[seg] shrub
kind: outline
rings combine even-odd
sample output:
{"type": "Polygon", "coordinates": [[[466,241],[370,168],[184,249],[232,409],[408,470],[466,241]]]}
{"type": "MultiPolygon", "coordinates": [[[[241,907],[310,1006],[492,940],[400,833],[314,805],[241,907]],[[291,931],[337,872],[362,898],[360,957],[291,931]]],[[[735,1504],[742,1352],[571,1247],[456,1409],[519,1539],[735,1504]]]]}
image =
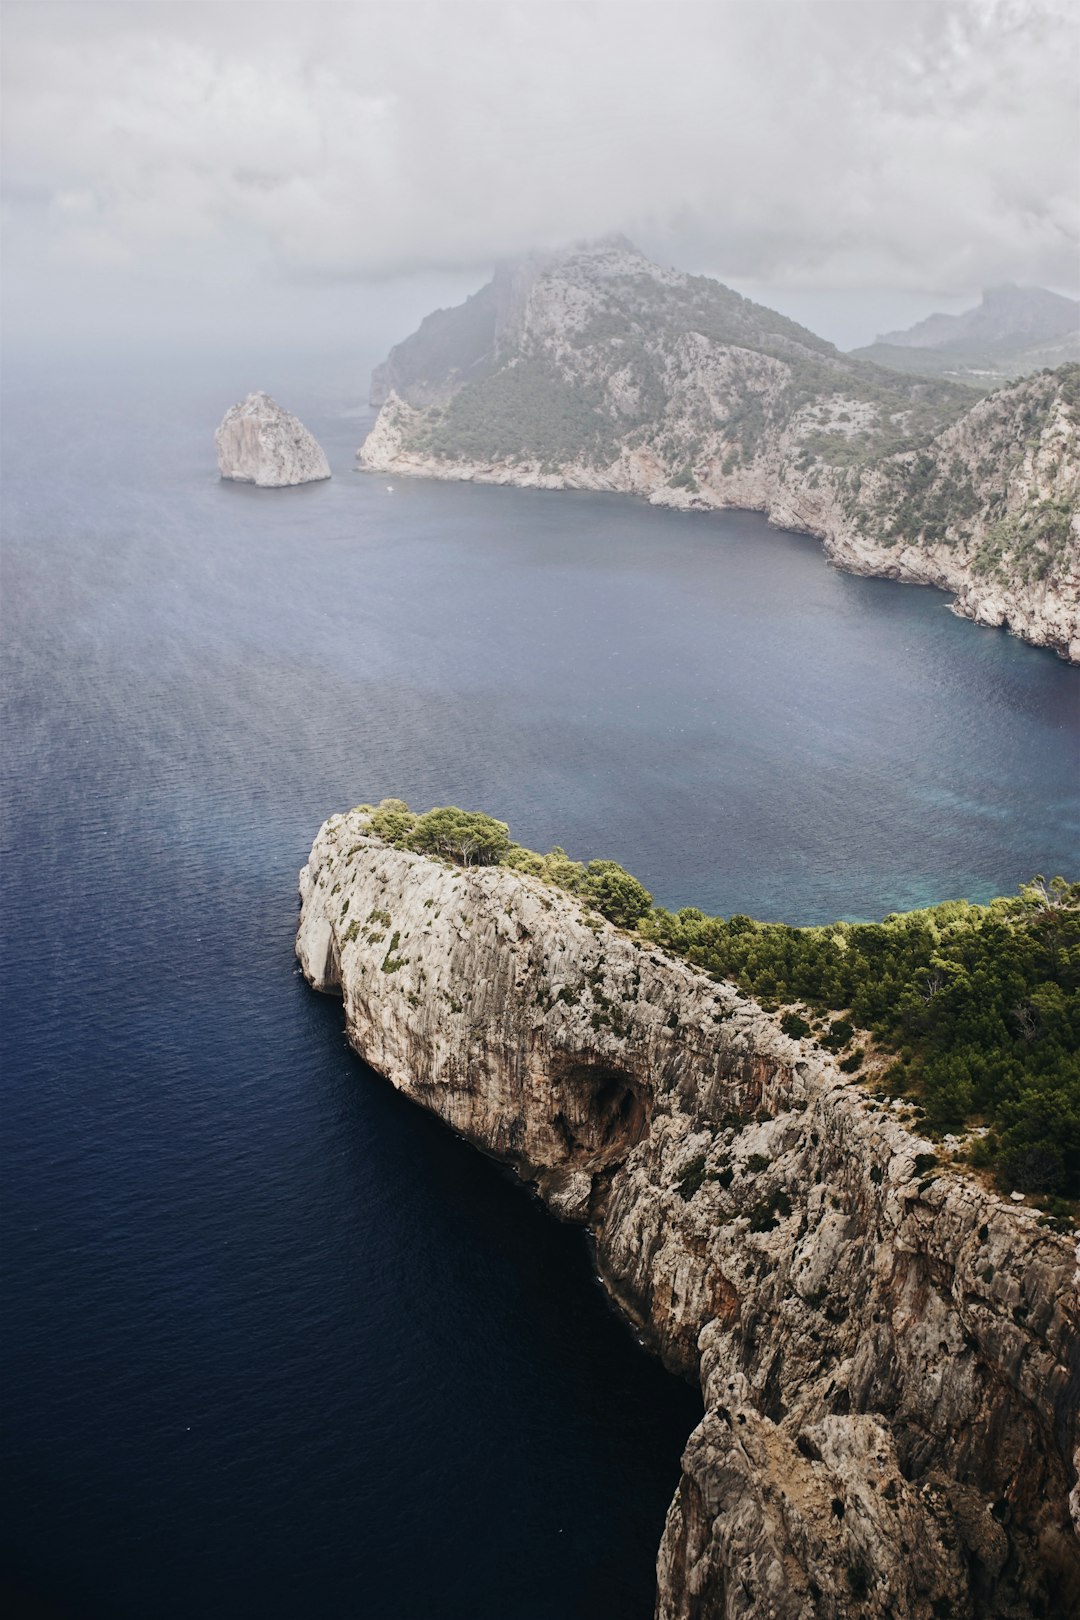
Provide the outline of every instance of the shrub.
{"type": "Polygon", "coordinates": [[[502,858],[502,864],[532,876],[544,876],[544,858],[536,853],[512,842],[502,858]]]}
{"type": "Polygon", "coordinates": [[[466,867],[497,864],[509,850],[508,826],[480,812],[468,812],[449,806],[433,809],[417,818],[408,838],[412,848],[422,853],[438,855],[453,860],[466,867]]]}
{"type": "Polygon", "coordinates": [[[704,1155],[699,1155],[688,1162],[681,1171],[677,1185],[677,1189],[684,1200],[688,1201],[701,1186],[705,1179],[705,1167],[706,1161],[704,1155]]]}
{"type": "Polygon", "coordinates": [[[831,1027],[822,1038],[821,1044],[834,1052],[841,1050],[851,1039],[854,1033],[854,1027],[848,1019],[838,1019],[832,1023],[831,1027]]]}
{"type": "Polygon", "coordinates": [[[570,893],[580,895],[584,892],[586,880],[586,869],[582,863],[571,860],[561,847],[557,846],[542,858],[542,875],[545,880],[570,893]]]}
{"type": "Polygon", "coordinates": [[[416,818],[409,810],[404,801],[396,799],[384,799],[380,804],[369,816],[369,825],[372,832],[387,843],[397,847],[404,847],[412,831],[416,818]]]}
{"type": "Polygon", "coordinates": [[[624,928],[632,928],[651,909],[652,897],[640,882],[614,861],[594,860],[586,867],[585,891],[589,899],[607,919],[624,928]]]}

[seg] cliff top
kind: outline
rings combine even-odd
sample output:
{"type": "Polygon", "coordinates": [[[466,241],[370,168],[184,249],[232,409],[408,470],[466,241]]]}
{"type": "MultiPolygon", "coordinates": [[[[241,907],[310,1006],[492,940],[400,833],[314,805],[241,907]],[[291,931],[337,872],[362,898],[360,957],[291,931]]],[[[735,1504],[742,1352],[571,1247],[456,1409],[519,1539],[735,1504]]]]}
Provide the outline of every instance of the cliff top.
{"type": "Polygon", "coordinates": [[[754,997],[780,1030],[833,1060],[879,1102],[918,1123],[939,1140],[942,1162],[992,1173],[1001,1191],[1030,1199],[1048,1225],[1070,1230],[1080,1191],[1080,884],[1038,880],[1018,895],[981,906],[958,900],[873,923],[804,927],[711,917],[691,907],[674,914],[656,905],[643,885],[614,861],[576,862],[558,848],[543,856],[512,843],[506,824],[480,813],[444,807],[416,817],[400,799],[350,812],[348,832],[448,864],[452,871],[502,871],[567,896],[588,918],[624,929],[635,950],[659,951],[754,997]]]}

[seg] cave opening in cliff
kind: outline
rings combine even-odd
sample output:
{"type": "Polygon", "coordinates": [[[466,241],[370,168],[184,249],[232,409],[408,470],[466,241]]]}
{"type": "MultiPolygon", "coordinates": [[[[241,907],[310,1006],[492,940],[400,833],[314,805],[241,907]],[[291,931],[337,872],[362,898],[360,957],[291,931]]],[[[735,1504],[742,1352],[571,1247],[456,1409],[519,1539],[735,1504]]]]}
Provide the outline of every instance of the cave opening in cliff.
{"type": "Polygon", "coordinates": [[[603,1166],[623,1159],[645,1134],[649,1118],[648,1094],[633,1075],[614,1066],[586,1058],[567,1058],[552,1069],[550,1080],[560,1105],[557,1119],[566,1139],[568,1154],[574,1160],[603,1166]]]}

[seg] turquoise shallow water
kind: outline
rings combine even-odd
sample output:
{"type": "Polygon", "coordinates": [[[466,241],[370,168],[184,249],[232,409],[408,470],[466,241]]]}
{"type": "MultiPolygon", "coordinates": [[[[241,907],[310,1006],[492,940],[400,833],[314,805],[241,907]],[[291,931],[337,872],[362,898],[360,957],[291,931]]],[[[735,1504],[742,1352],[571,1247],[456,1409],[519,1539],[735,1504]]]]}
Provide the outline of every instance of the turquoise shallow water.
{"type": "Polygon", "coordinates": [[[753,515],[685,516],[606,497],[388,481],[350,470],[363,424],[310,373],[283,394],[329,448],[332,483],[270,493],[217,481],[208,436],[224,407],[253,383],[222,364],[216,378],[177,369],[85,379],[9,368],[5,417],[5,772],[3,981],[8,1437],[5,1575],[26,1612],[87,1616],[372,1616],[374,1620],[628,1620],[651,1613],[652,1560],[695,1398],[639,1353],[592,1283],[586,1250],[489,1165],[370,1077],[342,1045],[340,1008],[307,993],[292,963],[296,873],[325,814],[385,794],[488,808],[528,844],[620,859],[665,902],[809,922],[1009,890],[1034,871],[1076,870],[1077,675],[1048,654],[953,618],[939,594],[834,573],[809,538],[774,532],[753,515]]]}

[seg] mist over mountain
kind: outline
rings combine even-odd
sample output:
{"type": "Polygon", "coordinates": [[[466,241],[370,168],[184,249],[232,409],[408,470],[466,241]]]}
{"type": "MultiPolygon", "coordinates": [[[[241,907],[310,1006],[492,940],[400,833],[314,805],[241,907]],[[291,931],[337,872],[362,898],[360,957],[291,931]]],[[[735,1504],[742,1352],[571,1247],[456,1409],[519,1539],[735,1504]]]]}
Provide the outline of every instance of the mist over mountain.
{"type": "Polygon", "coordinates": [[[833,0],[773,0],[767,5],[499,3],[195,4],[13,3],[4,6],[5,308],[12,331],[62,345],[97,329],[112,347],[305,339],[310,346],[375,323],[371,308],[419,277],[444,283],[416,311],[457,300],[501,259],[621,229],[657,259],[712,275],[851,347],[1007,280],[1077,290],[1075,18],[1058,0],[978,4],[888,0],[861,6],[833,0]]]}
{"type": "Polygon", "coordinates": [[[876,342],[916,348],[940,348],[1012,342],[1028,345],[1073,335],[1080,331],[1080,303],[1044,288],[1007,285],[985,290],[979,306],[958,316],[934,314],[906,330],[882,334],[876,342]]]}
{"type": "Polygon", "coordinates": [[[1080,359],[1080,302],[1042,287],[1025,287],[1007,284],[985,290],[979,305],[958,315],[935,313],[906,329],[881,334],[872,345],[851,351],[856,357],[899,369],[928,371],[983,382],[1025,375],[1080,359]]]}

